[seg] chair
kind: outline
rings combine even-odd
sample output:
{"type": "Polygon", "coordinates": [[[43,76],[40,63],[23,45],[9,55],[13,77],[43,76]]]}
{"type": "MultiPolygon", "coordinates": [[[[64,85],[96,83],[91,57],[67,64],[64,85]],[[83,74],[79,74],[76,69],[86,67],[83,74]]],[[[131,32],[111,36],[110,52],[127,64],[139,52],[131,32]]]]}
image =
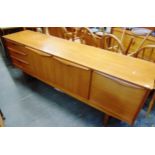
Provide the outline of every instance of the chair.
{"type": "Polygon", "coordinates": [[[71,38],[73,42],[74,40],[74,32],[68,32],[66,28],[64,27],[48,27],[48,33],[51,35],[65,39],[70,40],[71,38]]]}
{"type": "Polygon", "coordinates": [[[145,60],[150,61],[155,63],[155,45],[148,45],[144,46],[135,52],[128,55],[131,56],[145,60]]]}
{"type": "Polygon", "coordinates": [[[23,27],[23,30],[27,30],[38,31],[37,27],[23,27]]]}
{"type": "Polygon", "coordinates": [[[137,30],[133,30],[138,28],[134,28],[132,31],[132,32],[126,29],[130,29],[128,28],[123,28],[123,30],[121,29],[116,28],[112,28],[112,34],[115,34],[119,39],[120,37],[120,40],[123,44],[126,50],[125,53],[126,56],[127,54],[132,52],[134,48],[135,49],[136,47],[136,50],[135,51],[139,49],[143,46],[145,42],[152,32],[151,30],[147,31],[145,31],[143,32],[142,30],[144,36],[143,39],[141,39],[138,37],[136,37],[141,35],[139,30],[139,33],[137,30]],[[138,40],[139,45],[136,43],[138,40]]]}
{"type": "Polygon", "coordinates": [[[99,37],[92,32],[90,31],[92,30],[87,29],[89,28],[83,27],[78,31],[78,35],[80,39],[80,41],[83,45],[84,44],[92,46],[99,47],[100,46],[99,41],[100,41],[100,37],[99,37]]]}
{"type": "Polygon", "coordinates": [[[111,34],[106,34],[102,36],[101,41],[101,48],[112,51],[118,53],[126,54],[125,53],[125,49],[121,41],[121,40],[118,39],[115,35],[111,34]]]}

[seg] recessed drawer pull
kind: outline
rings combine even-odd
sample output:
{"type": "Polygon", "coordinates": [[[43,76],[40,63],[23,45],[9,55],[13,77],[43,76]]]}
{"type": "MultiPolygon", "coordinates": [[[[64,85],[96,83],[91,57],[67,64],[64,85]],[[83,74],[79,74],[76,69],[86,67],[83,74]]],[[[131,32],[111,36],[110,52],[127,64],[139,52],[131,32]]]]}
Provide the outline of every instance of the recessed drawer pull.
{"type": "MultiPolygon", "coordinates": [[[[120,84],[121,85],[125,86],[126,87],[130,87],[140,89],[144,89],[144,88],[133,84],[122,80],[120,79],[118,79],[116,78],[103,73],[96,71],[97,74],[103,75],[103,76],[108,78],[120,84]]],[[[119,91],[119,90],[118,89],[118,91],[119,91]]]]}
{"type": "Polygon", "coordinates": [[[78,68],[85,70],[91,70],[88,68],[77,64],[64,60],[57,57],[53,57],[54,59],[68,66],[70,66],[78,68]]]}
{"type": "Polygon", "coordinates": [[[52,55],[48,54],[45,53],[38,50],[34,49],[30,47],[25,47],[25,48],[34,52],[42,56],[47,57],[52,57],[52,55]]]}
{"type": "Polygon", "coordinates": [[[13,59],[17,60],[18,61],[27,65],[29,64],[29,63],[25,61],[15,57],[11,55],[10,57],[13,59]]]}
{"type": "Polygon", "coordinates": [[[20,52],[10,47],[8,47],[9,50],[16,53],[24,56],[28,55],[28,54],[20,52]]]}

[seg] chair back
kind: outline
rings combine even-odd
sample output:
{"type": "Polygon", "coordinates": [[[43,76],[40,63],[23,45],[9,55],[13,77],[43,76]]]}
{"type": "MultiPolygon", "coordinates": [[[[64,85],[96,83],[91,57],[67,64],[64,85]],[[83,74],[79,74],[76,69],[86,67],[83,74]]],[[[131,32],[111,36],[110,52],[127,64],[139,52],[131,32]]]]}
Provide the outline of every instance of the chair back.
{"type": "Polygon", "coordinates": [[[68,39],[66,34],[68,33],[67,29],[64,27],[48,27],[48,33],[51,35],[65,39],[68,39]]]}
{"type": "Polygon", "coordinates": [[[126,54],[125,53],[125,49],[121,41],[121,40],[118,39],[115,35],[111,34],[106,34],[102,36],[101,43],[101,48],[112,51],[118,53],[126,54]]]}
{"type": "Polygon", "coordinates": [[[154,62],[155,64],[155,45],[148,45],[144,46],[138,50],[134,53],[131,54],[131,56],[135,56],[134,57],[149,61],[154,62]]]}
{"type": "Polygon", "coordinates": [[[87,28],[85,27],[83,27],[79,30],[78,35],[80,37],[80,41],[83,45],[84,44],[97,47],[99,46],[99,44],[97,40],[97,37],[99,36],[97,36],[87,28]]]}

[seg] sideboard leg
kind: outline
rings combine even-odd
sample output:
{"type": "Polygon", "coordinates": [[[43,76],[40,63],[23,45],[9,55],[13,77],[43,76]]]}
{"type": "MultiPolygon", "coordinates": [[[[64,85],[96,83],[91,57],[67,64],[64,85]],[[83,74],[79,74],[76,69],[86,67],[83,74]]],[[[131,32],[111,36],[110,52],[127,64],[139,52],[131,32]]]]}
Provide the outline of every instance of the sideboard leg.
{"type": "Polygon", "coordinates": [[[146,116],[148,116],[153,107],[155,103],[155,91],[153,95],[153,96],[149,104],[148,111],[147,109],[146,116]]]}
{"type": "Polygon", "coordinates": [[[3,120],[5,120],[5,118],[0,108],[0,114],[3,120]]]}
{"type": "Polygon", "coordinates": [[[106,114],[104,116],[103,125],[106,126],[107,126],[110,116],[106,114]]]}
{"type": "Polygon", "coordinates": [[[0,111],[0,127],[4,127],[4,121],[3,123],[4,117],[4,116],[1,110],[0,111]]]}

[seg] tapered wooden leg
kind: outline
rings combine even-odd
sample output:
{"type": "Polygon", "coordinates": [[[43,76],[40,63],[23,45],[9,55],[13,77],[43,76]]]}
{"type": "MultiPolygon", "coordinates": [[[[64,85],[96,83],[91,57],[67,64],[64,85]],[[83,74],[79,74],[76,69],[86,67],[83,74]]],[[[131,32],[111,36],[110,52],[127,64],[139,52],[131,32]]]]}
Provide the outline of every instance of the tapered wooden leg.
{"type": "Polygon", "coordinates": [[[4,121],[5,118],[0,108],[0,115],[4,121]]]}
{"type": "Polygon", "coordinates": [[[155,91],[151,100],[147,111],[146,116],[148,116],[153,107],[155,103],[155,91]]]}
{"type": "Polygon", "coordinates": [[[103,125],[106,126],[107,126],[110,116],[106,114],[104,116],[103,125]]]}
{"type": "Polygon", "coordinates": [[[0,127],[4,127],[4,123],[2,117],[0,115],[0,127]]]}
{"type": "Polygon", "coordinates": [[[2,113],[0,109],[0,127],[3,127],[4,125],[3,119],[4,115],[3,117],[2,113]]]}

